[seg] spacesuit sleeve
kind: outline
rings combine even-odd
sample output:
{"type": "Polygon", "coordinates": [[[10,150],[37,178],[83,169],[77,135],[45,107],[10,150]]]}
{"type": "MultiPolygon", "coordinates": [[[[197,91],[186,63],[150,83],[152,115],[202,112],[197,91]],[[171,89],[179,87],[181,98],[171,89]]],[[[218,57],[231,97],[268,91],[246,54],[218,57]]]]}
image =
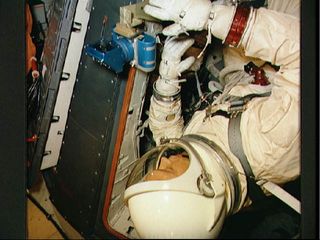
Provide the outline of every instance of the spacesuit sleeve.
{"type": "MultiPolygon", "coordinates": [[[[300,68],[300,24],[299,19],[292,16],[263,8],[261,8],[252,13],[242,37],[241,45],[244,49],[246,56],[258,58],[271,63],[280,67],[280,72],[283,72],[287,70],[295,70],[300,68]]],[[[298,84],[294,79],[288,79],[289,81],[293,81],[293,83],[298,84]]]]}
{"type": "Polygon", "coordinates": [[[272,92],[269,97],[261,98],[255,98],[249,102],[247,110],[242,114],[241,129],[244,150],[248,158],[257,178],[261,178],[273,181],[275,183],[283,183],[292,180],[298,176],[300,172],[300,122],[299,117],[300,95],[299,91],[300,79],[300,63],[299,20],[289,15],[283,14],[270,10],[261,8],[254,12],[249,20],[240,44],[244,49],[245,55],[262,59],[280,67],[279,71],[270,78],[273,85],[272,92]]]}
{"type": "Polygon", "coordinates": [[[227,45],[240,48],[244,48],[245,54],[248,57],[258,58],[276,65],[288,68],[299,68],[300,26],[300,19],[291,15],[264,8],[260,8],[258,9],[220,5],[213,5],[211,16],[208,21],[208,26],[209,30],[215,37],[220,39],[227,45]]]}
{"type": "Polygon", "coordinates": [[[181,115],[181,102],[180,98],[175,101],[165,102],[166,101],[157,100],[156,97],[152,96],[150,101],[149,118],[149,127],[153,135],[153,138],[158,146],[161,142],[161,138],[178,138],[182,136],[182,131],[184,124],[183,119],[181,115]]]}
{"type": "MultiPolygon", "coordinates": [[[[249,161],[256,178],[268,180],[278,184],[284,183],[294,179],[300,174],[300,93],[300,23],[298,18],[290,15],[263,8],[252,10],[223,6],[214,6],[215,15],[210,24],[211,33],[222,40],[228,47],[242,48],[245,56],[259,59],[281,67],[276,73],[269,76],[269,80],[272,84],[272,91],[269,97],[254,98],[248,103],[247,108],[243,113],[240,127],[244,151],[249,161]],[[226,30],[216,25],[220,22],[230,27],[226,30]]],[[[247,84],[248,89],[253,84],[247,84]]]]}

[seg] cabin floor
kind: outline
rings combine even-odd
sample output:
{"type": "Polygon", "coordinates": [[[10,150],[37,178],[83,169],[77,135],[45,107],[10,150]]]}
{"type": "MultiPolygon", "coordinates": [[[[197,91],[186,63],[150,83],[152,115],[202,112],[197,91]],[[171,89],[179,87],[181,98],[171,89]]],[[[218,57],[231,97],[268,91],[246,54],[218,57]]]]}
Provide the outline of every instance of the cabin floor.
{"type": "Polygon", "coordinates": [[[47,219],[45,215],[33,202],[28,199],[27,200],[27,239],[64,239],[63,237],[51,221],[47,219]]]}

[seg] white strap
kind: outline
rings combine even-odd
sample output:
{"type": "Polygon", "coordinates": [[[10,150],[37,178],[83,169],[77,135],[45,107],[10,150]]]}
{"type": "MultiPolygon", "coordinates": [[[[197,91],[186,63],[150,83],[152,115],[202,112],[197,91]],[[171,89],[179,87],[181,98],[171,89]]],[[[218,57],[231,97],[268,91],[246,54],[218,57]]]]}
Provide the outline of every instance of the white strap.
{"type": "Polygon", "coordinates": [[[271,182],[267,182],[262,185],[262,186],[271,193],[289,206],[293,209],[300,214],[301,214],[301,208],[300,201],[298,200],[283,189],[279,186],[271,182]]]}
{"type": "Polygon", "coordinates": [[[214,13],[212,12],[211,11],[209,16],[208,23],[207,29],[208,27],[207,40],[205,46],[198,56],[197,55],[198,60],[203,54],[209,44],[211,44],[212,39],[211,32],[211,27],[213,23],[214,13]]]}

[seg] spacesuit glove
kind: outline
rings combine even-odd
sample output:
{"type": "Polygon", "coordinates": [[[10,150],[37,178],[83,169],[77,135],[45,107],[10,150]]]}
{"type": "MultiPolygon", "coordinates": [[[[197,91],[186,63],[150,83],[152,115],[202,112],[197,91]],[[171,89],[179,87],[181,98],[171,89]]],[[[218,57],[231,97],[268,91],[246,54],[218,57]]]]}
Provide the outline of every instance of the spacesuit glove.
{"type": "Polygon", "coordinates": [[[160,76],[156,83],[155,87],[158,94],[166,96],[172,96],[179,92],[179,87],[181,80],[178,80],[179,76],[193,64],[195,60],[195,58],[191,56],[181,61],[181,58],[187,49],[191,47],[194,42],[194,39],[188,38],[172,38],[165,42],[162,54],[162,59],[160,63],[159,70],[159,74],[160,76]]]}
{"type": "Polygon", "coordinates": [[[182,72],[188,69],[193,63],[195,59],[194,57],[189,57],[182,61],[181,62],[181,58],[186,51],[193,45],[195,39],[189,38],[170,38],[165,42],[161,58],[159,69],[159,73],[162,78],[169,79],[176,79],[180,76],[182,72]]]}
{"type": "Polygon", "coordinates": [[[144,7],[144,11],[148,14],[154,17],[164,21],[174,21],[175,23],[163,29],[163,34],[169,36],[175,36],[187,31],[192,30],[198,31],[206,29],[208,19],[211,8],[211,4],[210,0],[150,0],[149,4],[144,7]]]}

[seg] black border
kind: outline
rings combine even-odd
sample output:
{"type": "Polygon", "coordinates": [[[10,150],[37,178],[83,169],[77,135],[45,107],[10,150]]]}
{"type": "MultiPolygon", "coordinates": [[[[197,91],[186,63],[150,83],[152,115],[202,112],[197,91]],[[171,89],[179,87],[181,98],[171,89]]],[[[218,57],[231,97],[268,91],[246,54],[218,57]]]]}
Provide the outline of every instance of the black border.
{"type": "Polygon", "coordinates": [[[25,95],[25,5],[24,1],[18,0],[11,0],[9,1],[0,1],[0,17],[1,23],[0,46],[0,57],[1,61],[0,66],[0,131],[1,135],[0,140],[0,181],[1,185],[0,202],[1,209],[0,218],[0,238],[26,239],[26,205],[25,182],[26,178],[25,159],[26,156],[25,135],[26,128],[25,95]]]}
{"type": "MultiPolygon", "coordinates": [[[[0,178],[1,186],[0,201],[1,205],[0,224],[0,238],[7,238],[26,239],[26,224],[25,167],[25,134],[26,124],[24,85],[25,76],[24,71],[25,44],[24,31],[24,1],[18,0],[10,1],[0,1],[0,19],[2,24],[0,42],[0,57],[1,61],[0,68],[0,100],[1,104],[0,113],[0,178]]],[[[301,185],[302,195],[302,222],[301,226],[302,238],[319,238],[318,225],[318,199],[319,195],[317,173],[319,169],[318,158],[318,136],[319,130],[316,117],[319,113],[316,103],[316,94],[319,89],[319,74],[318,69],[319,65],[317,56],[319,39],[318,26],[319,19],[317,15],[319,8],[318,1],[314,0],[302,1],[301,24],[301,58],[302,62],[301,85],[301,98],[302,148],[301,157],[302,181],[301,185]]]]}
{"type": "Polygon", "coordinates": [[[319,53],[318,45],[319,41],[318,28],[319,19],[317,15],[319,8],[319,2],[314,0],[302,1],[301,2],[301,88],[301,121],[302,125],[301,138],[301,169],[302,173],[301,184],[301,206],[302,210],[301,219],[301,236],[303,239],[310,238],[319,238],[318,225],[318,204],[318,182],[316,179],[319,166],[318,162],[319,156],[317,147],[318,139],[317,133],[319,133],[316,118],[315,116],[318,116],[318,108],[315,107],[315,97],[319,86],[318,69],[316,69],[316,63],[319,67],[317,53],[319,53]]]}

